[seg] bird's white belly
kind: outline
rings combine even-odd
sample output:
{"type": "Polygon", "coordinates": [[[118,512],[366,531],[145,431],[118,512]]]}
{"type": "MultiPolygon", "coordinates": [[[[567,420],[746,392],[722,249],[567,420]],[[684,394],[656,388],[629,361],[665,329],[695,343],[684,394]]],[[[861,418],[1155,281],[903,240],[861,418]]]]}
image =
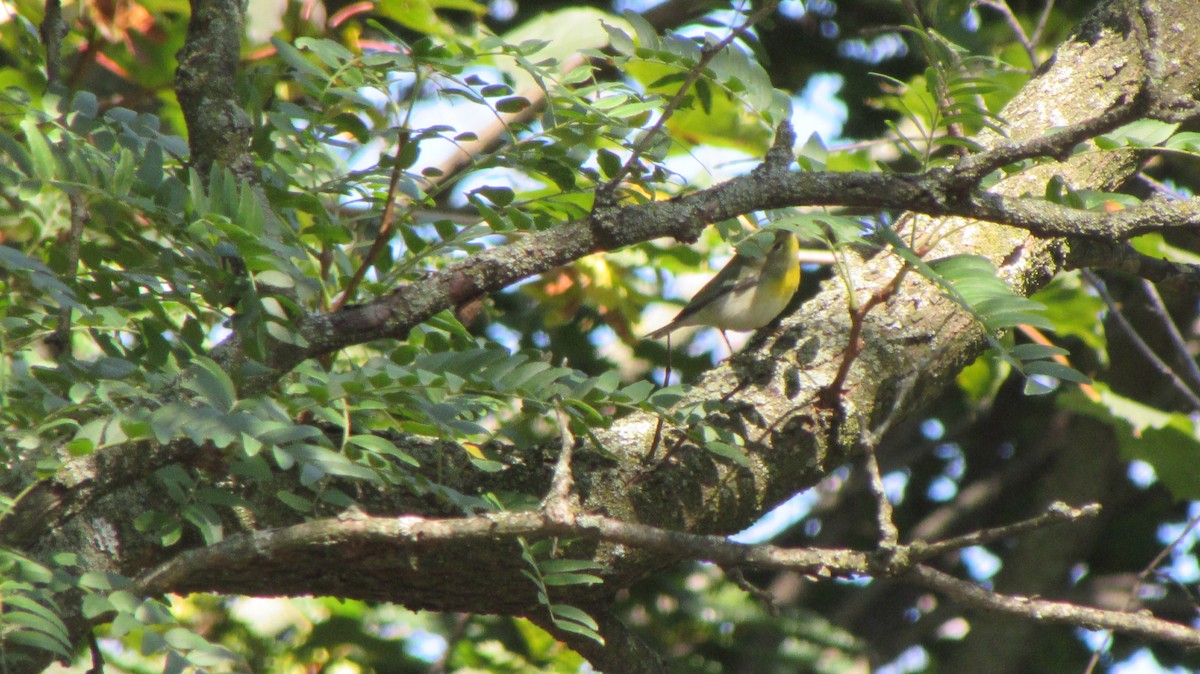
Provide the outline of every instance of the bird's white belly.
{"type": "Polygon", "coordinates": [[[756,329],[764,325],[781,312],[789,298],[771,298],[757,287],[752,287],[740,292],[733,292],[717,313],[720,317],[719,321],[711,322],[722,325],[726,330],[743,331],[756,329]]]}

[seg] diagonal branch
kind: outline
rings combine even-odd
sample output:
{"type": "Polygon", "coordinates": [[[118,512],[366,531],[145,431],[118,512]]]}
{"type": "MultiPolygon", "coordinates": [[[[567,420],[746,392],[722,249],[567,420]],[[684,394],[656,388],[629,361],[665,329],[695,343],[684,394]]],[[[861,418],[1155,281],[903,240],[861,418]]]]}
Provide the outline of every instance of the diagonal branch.
{"type": "Polygon", "coordinates": [[[1019,143],[1011,142],[1001,143],[988,151],[967,156],[955,164],[951,169],[952,177],[949,182],[949,187],[955,190],[976,188],[987,175],[1005,166],[1029,159],[1040,157],[1060,157],[1079,144],[1115,129],[1140,117],[1143,112],[1142,106],[1133,101],[1120,103],[1097,116],[1019,143]]]}
{"type": "Polygon", "coordinates": [[[1200,396],[1186,384],[1170,365],[1165,362],[1145,340],[1124,314],[1102,281],[1095,274],[1083,269],[1083,277],[1100,296],[1105,303],[1114,322],[1132,343],[1136,349],[1173,388],[1191,405],[1193,410],[1200,410],[1200,396]]]}
{"type": "Polygon", "coordinates": [[[1066,603],[998,593],[986,590],[975,584],[955,578],[945,573],[924,565],[916,565],[904,579],[938,592],[962,604],[986,611],[1017,616],[1042,622],[1070,624],[1088,629],[1103,628],[1130,634],[1141,638],[1172,643],[1191,648],[1200,647],[1200,631],[1184,625],[1160,619],[1141,613],[1128,613],[1098,609],[1066,603]]]}
{"type": "Polygon", "coordinates": [[[1192,295],[1200,295],[1200,267],[1153,257],[1140,252],[1127,243],[1084,239],[1072,240],[1066,261],[1069,268],[1112,269],[1143,278],[1161,288],[1192,295]]]}

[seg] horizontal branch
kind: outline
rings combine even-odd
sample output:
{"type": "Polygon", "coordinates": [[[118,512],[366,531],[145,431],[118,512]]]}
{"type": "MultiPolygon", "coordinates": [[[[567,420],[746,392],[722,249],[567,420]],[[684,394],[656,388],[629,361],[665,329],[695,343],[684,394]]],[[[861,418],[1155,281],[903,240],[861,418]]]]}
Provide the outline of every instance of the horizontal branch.
{"type": "MultiPolygon", "coordinates": [[[[1153,200],[1134,207],[1110,213],[1076,209],[1038,199],[977,191],[965,196],[954,193],[955,175],[941,168],[918,174],[849,173],[779,171],[763,165],[756,171],[711,188],[664,201],[622,207],[602,224],[595,217],[567,223],[551,230],[529,234],[509,244],[484,251],[415,282],[405,284],[384,297],[331,314],[312,314],[301,319],[294,329],[306,346],[279,344],[272,351],[268,367],[239,382],[242,395],[263,391],[302,361],[381,338],[405,339],[409,331],[434,315],[597,252],[613,250],[667,236],[691,242],[706,225],[760,210],[814,206],[903,210],[935,217],[957,216],[1017,227],[1043,238],[1072,237],[1117,242],[1140,234],[1177,228],[1200,229],[1200,199],[1177,201],[1153,200]]],[[[213,358],[229,366],[238,365],[245,356],[235,335],[214,350],[213,358]]]]}
{"type": "Polygon", "coordinates": [[[1080,239],[1072,241],[1065,263],[1070,268],[1111,269],[1142,278],[1152,282],[1161,289],[1175,291],[1190,295],[1200,295],[1200,266],[1176,262],[1143,254],[1128,243],[1080,239]]]}
{"type": "MultiPolygon", "coordinates": [[[[945,551],[950,544],[900,546],[881,564],[874,553],[840,549],[796,548],[735,543],[723,537],[690,534],[594,515],[580,515],[568,521],[539,512],[529,511],[437,520],[413,516],[378,517],[355,513],[344,517],[306,522],[288,527],[236,536],[211,546],[186,551],[137,579],[138,589],[149,595],[201,588],[212,568],[255,567],[259,561],[293,558],[335,546],[357,547],[382,544],[395,548],[397,564],[418,564],[420,550],[435,550],[449,543],[484,542],[558,536],[579,537],[661,552],[673,559],[692,559],[708,561],[722,566],[785,570],[821,578],[887,575],[931,589],[968,606],[1042,621],[1066,623],[1090,629],[1105,628],[1190,647],[1200,647],[1200,630],[1153,617],[996,593],[939,571],[919,562],[931,553],[945,551]]],[[[955,540],[954,545],[968,545],[1003,534],[1014,534],[1092,516],[1096,508],[1072,509],[1060,504],[1050,507],[1042,517],[955,540]]]]}
{"type": "Polygon", "coordinates": [[[949,213],[1024,229],[1036,236],[1045,238],[1072,237],[1108,242],[1120,242],[1139,235],[1176,229],[1200,229],[1200,199],[1176,200],[1154,199],[1130,208],[1113,212],[1101,212],[1077,209],[1029,197],[1012,197],[986,192],[974,196],[972,203],[974,210],[970,213],[949,213]]]}
{"type": "Polygon", "coordinates": [[[947,551],[980,545],[1016,536],[1052,525],[1064,523],[1097,516],[1100,512],[1100,504],[1090,504],[1081,508],[1072,508],[1063,502],[1054,502],[1041,515],[1010,525],[987,529],[926,545],[913,544],[920,559],[928,559],[947,551]]]}

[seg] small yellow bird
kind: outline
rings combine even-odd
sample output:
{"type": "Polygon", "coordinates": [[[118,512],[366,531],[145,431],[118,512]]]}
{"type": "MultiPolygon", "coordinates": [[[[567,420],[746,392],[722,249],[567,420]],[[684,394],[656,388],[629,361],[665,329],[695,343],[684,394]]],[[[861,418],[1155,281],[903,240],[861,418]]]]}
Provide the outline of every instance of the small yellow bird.
{"type": "Polygon", "coordinates": [[[799,244],[792,232],[776,228],[772,245],[767,254],[754,257],[741,253],[737,254],[706,284],[697,293],[671,322],[647,334],[647,338],[659,338],[681,327],[700,325],[715,327],[721,330],[747,331],[759,328],[771,322],[787,305],[798,288],[801,274],[798,256],[799,244]]]}

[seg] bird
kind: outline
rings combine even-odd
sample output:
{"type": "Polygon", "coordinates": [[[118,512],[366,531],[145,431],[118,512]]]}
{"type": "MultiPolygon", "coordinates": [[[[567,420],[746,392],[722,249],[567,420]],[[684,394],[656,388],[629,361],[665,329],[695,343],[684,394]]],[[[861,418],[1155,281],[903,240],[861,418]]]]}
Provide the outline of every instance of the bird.
{"type": "Polygon", "coordinates": [[[771,322],[788,305],[800,283],[799,245],[793,233],[787,230],[775,229],[772,245],[767,254],[754,257],[739,252],[708,282],[696,294],[670,322],[646,335],[650,339],[660,338],[681,327],[702,325],[718,328],[724,337],[725,330],[745,331],[759,328],[771,322]]]}

